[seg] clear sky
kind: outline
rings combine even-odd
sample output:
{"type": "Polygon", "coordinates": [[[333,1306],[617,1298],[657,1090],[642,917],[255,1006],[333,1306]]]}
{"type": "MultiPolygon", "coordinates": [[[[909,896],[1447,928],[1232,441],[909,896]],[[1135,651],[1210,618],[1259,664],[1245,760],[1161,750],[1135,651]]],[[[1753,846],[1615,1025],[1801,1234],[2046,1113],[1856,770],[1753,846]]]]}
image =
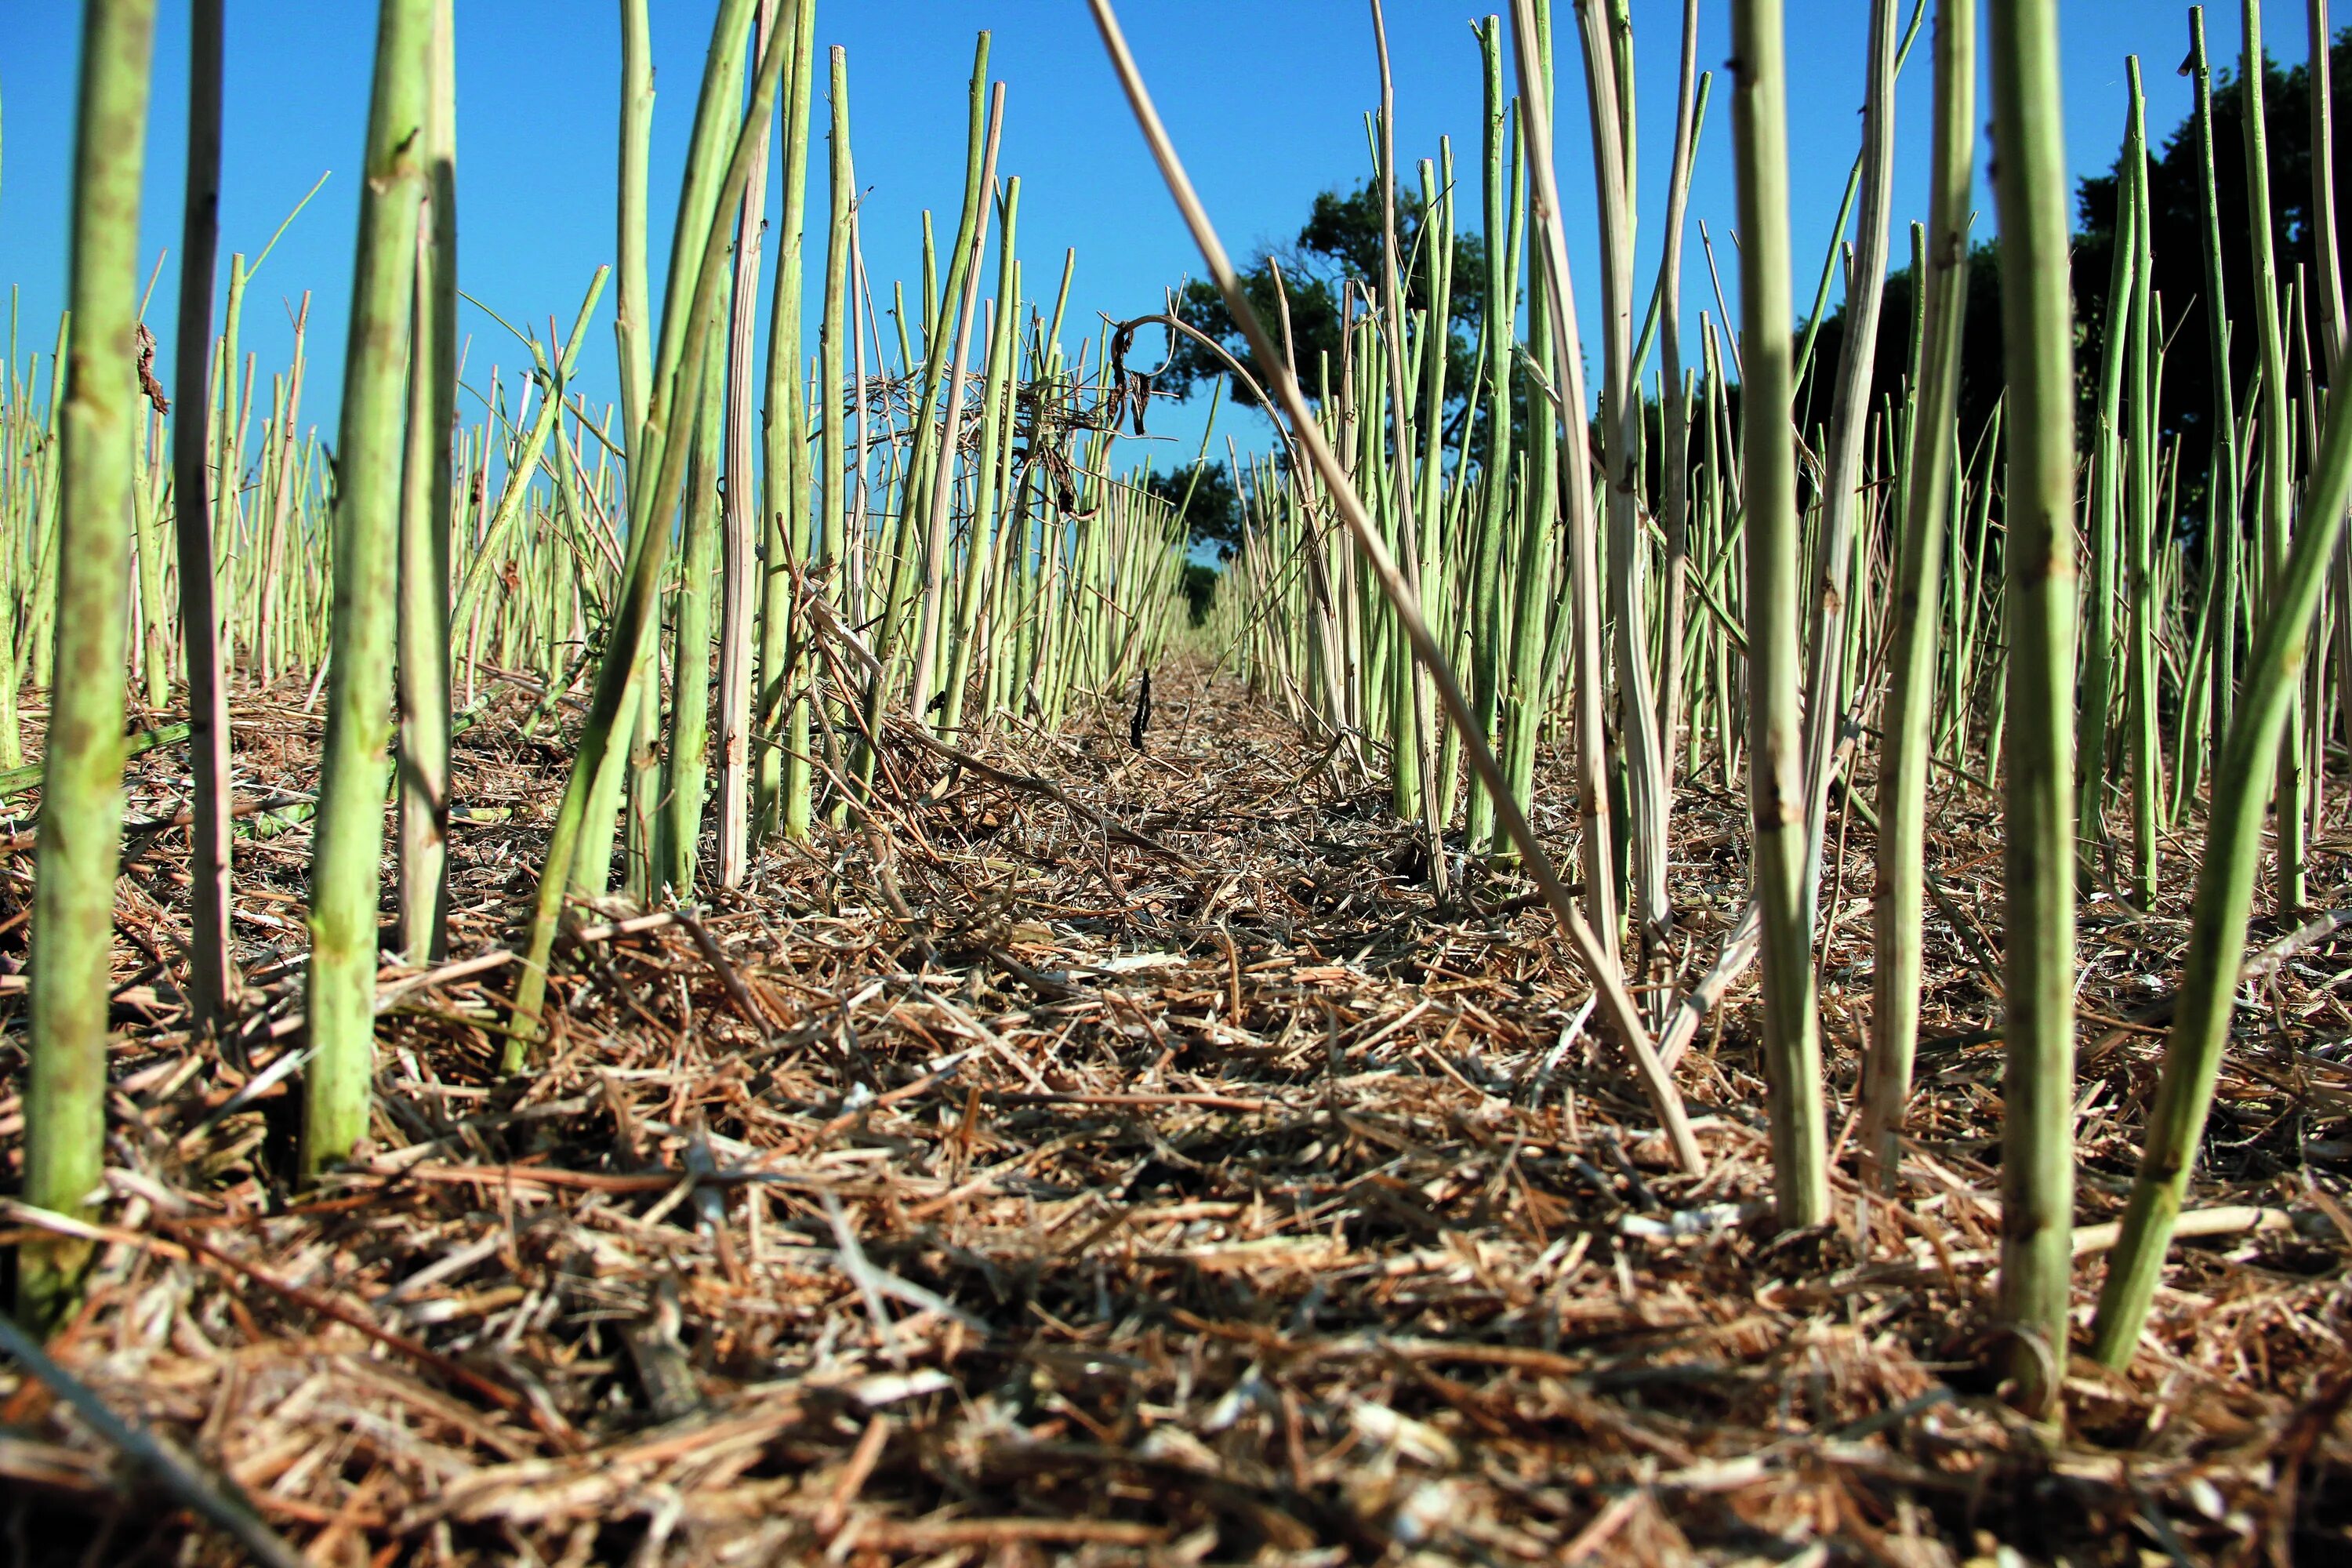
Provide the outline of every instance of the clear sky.
{"type": "MultiPolygon", "coordinates": [[[[991,74],[1008,84],[1002,172],[1024,177],[1019,237],[1028,294],[1051,296],[1066,247],[1077,250],[1069,331],[1160,308],[1165,289],[1202,270],[1118,91],[1083,0],[819,0],[818,45],[845,47],[866,258],[879,299],[892,278],[919,279],[921,210],[950,228],[961,196],[967,86],[977,30],[993,30],[991,74]]],[[[461,287],[512,321],[571,320],[593,268],[613,258],[618,29],[615,0],[457,0],[461,287]]],[[[1318,190],[1356,183],[1370,171],[1364,115],[1377,101],[1377,67],[1364,0],[1123,0],[1120,17],[1177,143],[1230,249],[1244,250],[1292,235],[1318,190]]],[[[228,0],[222,252],[257,250],[322,172],[332,174],[254,281],[244,323],[264,376],[286,364],[290,336],[284,302],[312,290],[313,379],[305,416],[329,431],[340,377],[375,8],[362,0],[228,0]]],[[[50,346],[62,301],[80,8],[68,0],[0,0],[0,285],[20,286],[18,356],[50,346]]],[[[1793,210],[1801,311],[1809,300],[1860,135],[1865,0],[1789,0],[1793,210]]],[[[2121,140],[2126,55],[2142,55],[2151,131],[2161,136],[2188,111],[2186,7],[2134,0],[2065,0],[2061,7],[2070,162],[2077,174],[2105,171],[2121,140]]],[[[1475,222],[1481,77],[1469,22],[1494,1],[1388,0],[1403,168],[1449,136],[1475,222]]],[[[169,354],[184,142],[186,0],[161,0],[143,229],[147,264],[164,263],[149,317],[169,354]]],[[[657,297],[677,184],[715,0],[652,0],[656,84],[653,240],[657,297]]],[[[1719,73],[1695,174],[1685,310],[1713,308],[1696,224],[1710,228],[1727,295],[1737,300],[1726,0],[1703,0],[1698,63],[1719,73]]],[[[1654,274],[1672,141],[1680,0],[1635,0],[1642,289],[1654,274]]],[[[1560,163],[1579,300],[1589,336],[1599,303],[1591,169],[1572,7],[1559,0],[1560,163]]],[[[1899,83],[1895,258],[1905,259],[1904,224],[1925,207],[1931,66],[1925,29],[1899,83]]],[[[526,356],[483,312],[465,310],[471,384],[526,356]]],[[[812,344],[826,199],[822,64],[809,203],[812,344]]],[[[599,403],[614,388],[608,291],[578,387],[599,403]]],[[[1160,466],[1187,459],[1202,428],[1199,408],[1161,418],[1160,466]]],[[[2273,7],[2269,52],[2286,63],[2305,58],[2303,7],[2273,7]]],[[[2215,61],[2235,66],[2241,35],[2235,5],[2208,15],[2215,61]]],[[[1246,448],[1265,446],[1264,427],[1247,414],[1221,422],[1246,448]]],[[[1994,206],[1980,180],[1979,232],[1990,233],[1994,206]]]]}

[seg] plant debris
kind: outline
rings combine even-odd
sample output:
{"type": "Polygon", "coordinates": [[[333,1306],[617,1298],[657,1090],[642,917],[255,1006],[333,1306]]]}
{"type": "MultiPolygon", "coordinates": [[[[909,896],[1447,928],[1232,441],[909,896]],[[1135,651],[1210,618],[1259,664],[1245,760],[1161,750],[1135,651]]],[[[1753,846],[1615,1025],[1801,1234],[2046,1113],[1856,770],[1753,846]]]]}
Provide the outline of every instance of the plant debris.
{"type": "MultiPolygon", "coordinates": [[[[743,887],[695,910],[587,913],[560,952],[551,1035],[527,1077],[500,1078],[506,951],[563,780],[562,754],[520,728],[536,692],[501,693],[460,738],[450,963],[383,969],[376,1120],[362,1161],[314,1191],[289,1189],[301,1033],[302,889],[319,724],[288,689],[240,692],[234,725],[240,790],[277,804],[239,819],[236,925],[249,1022],[218,1045],[191,1042],[174,986],[183,828],[138,837],[121,874],[108,1189],[88,1303],[50,1352],[115,1412],[222,1478],[314,1563],[1977,1563],[2006,1546],[2037,1562],[2326,1561],[2352,1547],[2344,1173],[2352,1163],[2352,935],[2273,925],[2286,950],[2249,982],[2191,1206],[2230,1212],[2187,1226],[2130,1374],[2074,1362],[2064,1432],[2039,1430],[2005,1409],[1985,1368],[1999,1192],[1999,817],[1981,794],[1942,800],[1920,1085],[1896,1203],[1865,1197],[1842,1139],[1836,1227],[1773,1237],[1753,979],[1736,986],[1676,1070],[1709,1169],[1683,1176],[1540,910],[1508,872],[1471,868],[1440,906],[1414,875],[1414,830],[1226,676],[1165,667],[1149,752],[1131,746],[1129,694],[1107,691],[1058,735],[1000,726],[974,757],[894,734],[887,762],[903,788],[866,823],[768,849],[743,887]]],[[[0,1536],[24,1563],[241,1561],[33,1377],[0,1371],[0,1536]]],[[[2085,905],[2079,1099],[2082,1225],[2114,1220],[2133,1169],[2162,1035],[2147,1016],[2186,942],[2189,858],[2177,856],[2158,910],[2085,905]]],[[[1705,770],[1684,781],[1674,868],[1685,976],[1706,963],[1744,897],[1739,799],[1705,770]]],[[[1833,1105],[1849,1105],[1868,1000],[1869,830],[1853,820],[1823,893],[1822,1000],[1833,1105]]],[[[20,1160],[26,858],[14,859],[0,921],[0,1152],[20,1160]]],[[[168,749],[135,764],[131,816],[167,825],[185,800],[168,749]]],[[[1574,830],[1564,775],[1548,760],[1537,826],[1557,841],[1574,830]]],[[[2345,901],[2342,836],[2319,841],[2315,899],[2345,901]]],[[[76,1224],[10,1204],[11,1232],[76,1224]]],[[[2076,1283],[2084,1324],[2101,1270],[2086,1259],[2076,1283]]]]}

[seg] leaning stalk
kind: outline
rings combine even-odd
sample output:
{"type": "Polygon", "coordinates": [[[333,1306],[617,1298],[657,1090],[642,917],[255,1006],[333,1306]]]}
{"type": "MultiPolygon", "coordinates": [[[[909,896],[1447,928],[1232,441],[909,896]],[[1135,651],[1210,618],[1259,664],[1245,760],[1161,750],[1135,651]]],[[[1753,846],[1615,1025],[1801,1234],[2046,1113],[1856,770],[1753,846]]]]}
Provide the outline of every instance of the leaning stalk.
{"type": "MultiPolygon", "coordinates": [[[[1502,763],[1470,725],[1474,715],[1446,657],[1339,458],[1326,438],[1286,359],[1282,358],[1253,307],[1177,156],[1107,0],[1088,1],[1125,92],[1172,195],[1232,314],[1269,378],[1293,438],[1305,454],[1339,511],[1342,522],[1428,673],[1451,722],[1464,731],[1464,755],[1495,797],[1499,822],[1599,993],[1604,1012],[1631,1057],[1678,1161],[1686,1171],[1701,1171],[1706,1163],[1672,1080],[1660,1066],[1644,1026],[1607,950],[1589,926],[1505,783],[1502,763]]],[[[1529,70],[1535,23],[1530,0],[1515,0],[1514,25],[1523,72],[1529,70]]]]}
{"type": "Polygon", "coordinates": [[[2190,945],[2140,1164],[2099,1301],[2091,1353],[2112,1367],[2128,1363],[2160,1278],[2163,1259],[2184,1197],[2229,1038],[2238,976],[2263,851],[2264,820],[2286,723],[2298,689],[2313,618],[2352,496],[2352,398],[2331,397],[2323,444],[2306,491],[2304,522],[2258,631],[2214,783],[2206,847],[2195,896],[2190,945]]]}
{"type": "Polygon", "coordinates": [[[761,60],[748,121],[735,121],[733,105],[711,88],[733,75],[728,54],[743,47],[748,0],[730,0],[716,22],[711,62],[698,114],[696,143],[716,149],[730,135],[734,149],[717,189],[703,202],[682,195],[678,243],[674,244],[663,340],[641,441],[632,452],[632,465],[652,465],[653,481],[646,486],[644,467],[631,479],[631,549],[608,627],[606,646],[543,868],[513,1008],[516,1028],[502,1059],[508,1070],[519,1070],[545,999],[546,972],[565,891],[590,808],[590,794],[614,742],[616,721],[649,685],[637,678],[639,644],[653,617],[670,535],[668,506],[681,484],[688,440],[663,438],[688,390],[698,384],[734,204],[740,201],[755,141],[746,129],[769,112],[786,51],[773,39],[761,60]],[[668,330],[672,320],[681,322],[674,338],[668,330]]]}

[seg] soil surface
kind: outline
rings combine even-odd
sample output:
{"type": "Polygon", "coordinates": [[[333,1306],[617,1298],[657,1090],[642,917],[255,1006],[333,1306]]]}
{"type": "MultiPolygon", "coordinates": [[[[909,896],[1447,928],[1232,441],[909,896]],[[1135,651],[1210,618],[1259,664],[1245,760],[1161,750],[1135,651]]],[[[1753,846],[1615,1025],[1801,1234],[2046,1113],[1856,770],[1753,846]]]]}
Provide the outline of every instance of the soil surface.
{"type": "MultiPolygon", "coordinates": [[[[1864,1201],[1850,1144],[1857,1048],[1867,1024],[1872,837],[1861,812],[1837,806],[1820,968],[1838,1175],[1834,1227],[1774,1234],[1751,974],[1676,1069],[1709,1168],[1683,1175],[1527,883],[1474,868],[1439,901],[1381,785],[1304,741],[1232,679],[1198,668],[1165,670],[1144,751],[1108,700],[1053,736],[1013,725],[971,742],[992,773],[906,742],[887,752],[891,805],[868,825],[767,850],[745,884],[690,910],[588,910],[560,953],[556,1025],[525,1077],[500,1077],[510,927],[530,890],[565,763],[517,680],[461,735],[450,963],[384,967],[375,1132],[358,1168],[307,1193],[289,1189],[316,720],[298,687],[241,693],[236,918],[250,1016],[230,1040],[192,1044],[178,1000],[186,785],[168,748],[136,762],[121,912],[108,1185],[89,1301],[51,1351],[106,1403],[229,1479],[317,1563],[1959,1563],[2352,1561],[2345,1173],[2352,1162],[2352,938],[2310,917],[2345,903],[2345,837],[2320,836],[2311,910],[2257,925],[2274,957],[2248,987],[2191,1207],[2256,1206],[2223,1234],[2181,1243],[2128,1375],[2074,1361],[2063,1432],[2034,1429],[1998,1398],[1999,802],[1963,782],[1938,798],[1925,1042],[1899,1203],[1864,1201]]],[[[0,1372],[0,1542],[20,1563],[225,1563],[243,1559],[13,1366],[0,1372]]],[[[2082,919],[2081,1225],[2114,1220],[2133,1168],[2186,928],[2195,837],[2168,847],[2160,910],[2095,896],[2082,919]]],[[[1684,979],[1710,962],[1745,893],[1743,803],[1706,761],[1676,782],[1677,964],[1684,979]]],[[[36,831],[26,814],[0,868],[0,1153],[20,1163],[25,926],[36,831]]],[[[1548,760],[1537,825],[1565,851],[1575,827],[1563,768],[1548,760]]],[[[2103,1270],[2094,1230],[2077,1279],[2084,1329],[2103,1270]]],[[[57,1222],[9,1205],[13,1234],[57,1222]]]]}

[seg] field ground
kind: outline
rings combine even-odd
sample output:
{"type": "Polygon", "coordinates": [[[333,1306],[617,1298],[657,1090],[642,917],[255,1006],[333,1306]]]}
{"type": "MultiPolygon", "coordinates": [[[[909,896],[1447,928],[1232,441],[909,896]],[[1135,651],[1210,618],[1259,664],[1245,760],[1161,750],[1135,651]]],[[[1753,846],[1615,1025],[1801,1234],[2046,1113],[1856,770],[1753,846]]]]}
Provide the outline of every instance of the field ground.
{"type": "MultiPolygon", "coordinates": [[[[242,694],[236,726],[242,798],[278,802],[239,837],[237,938],[257,1011],[238,1039],[192,1052],[172,987],[185,835],[134,826],[118,909],[119,1036],[102,1251],[87,1307],[55,1352],[108,1401],[230,1475],[319,1563],[1962,1563],[2017,1552],[2072,1563],[2352,1560],[2352,1445],[2336,1427],[2352,1384],[2347,1338],[2352,940],[2312,930],[2255,984],[2223,1083],[2193,1206],[2260,1205],[2221,1235],[2182,1243],[2128,1378],[2075,1361],[2063,1438],[2009,1415],[1987,1373],[2000,1107],[1999,803],[1964,786],[1940,797],[1926,1046],[1901,1205],[1864,1203],[1845,1148],[1835,1231],[1771,1237],[1752,979],[1679,1069],[1711,1170],[1678,1175],[1524,883],[1486,875],[1437,908],[1375,783],[1349,779],[1233,682],[1170,670],[1144,753],[1107,703],[1054,736],[1001,729],[982,747],[1004,775],[957,772],[910,742],[890,752],[903,810],[768,854],[747,886],[692,913],[591,924],[565,952],[560,1028],[527,1079],[501,1079],[499,947],[532,882],[564,759],[520,730],[535,692],[514,686],[461,738],[453,966],[385,972],[378,1121],[364,1167],[314,1193],[289,1194],[305,876],[318,726],[298,687],[242,694]]],[[[110,1563],[235,1561],[13,1368],[0,1379],[0,1538],[18,1562],[110,1563]]],[[[2197,845],[2168,856],[2165,907],[2144,917],[2103,896],[2084,913],[2080,1222],[2114,1219],[2137,1154],[2197,845]]],[[[1822,968],[1835,1126],[1844,1128],[1867,1005],[1871,836],[1859,813],[1837,823],[1822,968]]],[[[1707,768],[1681,783],[1675,886],[1691,969],[1706,964],[1745,890],[1743,803],[1707,768]]],[[[22,980],[1,977],[0,1149],[20,1161],[22,980]]],[[[0,897],[0,968],[22,972],[31,832],[19,821],[0,897]]],[[[186,799],[171,749],[134,763],[131,817],[164,824],[186,799]]],[[[2315,854],[2315,909],[2350,904],[2341,826],[2315,854]]],[[[1538,794],[1546,832],[1569,830],[1564,772],[1538,794]]],[[[2102,1271],[2078,1271],[2084,1322],[2102,1271]]]]}

